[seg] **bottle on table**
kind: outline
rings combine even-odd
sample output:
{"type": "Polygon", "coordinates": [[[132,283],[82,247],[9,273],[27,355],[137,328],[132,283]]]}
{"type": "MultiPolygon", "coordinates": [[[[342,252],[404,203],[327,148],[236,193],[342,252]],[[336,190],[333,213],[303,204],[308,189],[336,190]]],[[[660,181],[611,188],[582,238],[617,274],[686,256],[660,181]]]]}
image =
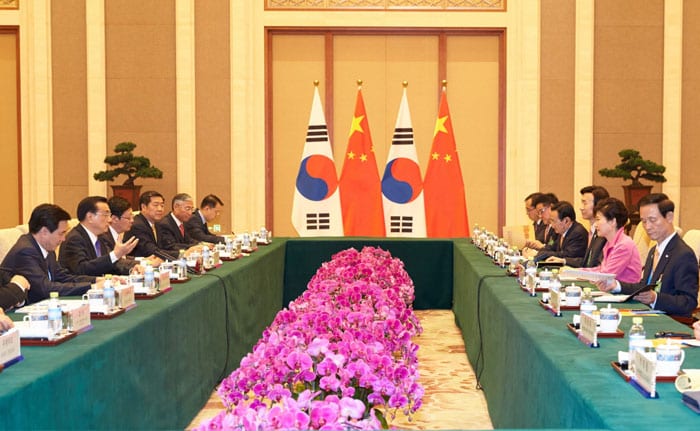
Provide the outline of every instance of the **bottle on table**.
{"type": "Polygon", "coordinates": [[[633,361],[634,357],[634,352],[638,351],[644,354],[645,350],[646,338],[646,333],[643,325],[643,321],[642,317],[636,316],[633,319],[633,324],[628,333],[629,344],[629,348],[628,369],[634,373],[634,365],[633,361]]]}
{"type": "Polygon", "coordinates": [[[144,288],[150,291],[155,290],[155,285],[154,270],[150,263],[151,262],[146,262],[144,269],[144,288]]]}
{"type": "Polygon", "coordinates": [[[581,314],[587,314],[592,315],[593,312],[597,310],[594,299],[592,295],[590,287],[585,287],[582,294],[581,298],[580,309],[581,314]]]}
{"type": "Polygon", "coordinates": [[[48,316],[49,328],[51,333],[54,337],[60,334],[63,328],[62,311],[60,303],[58,297],[59,297],[58,292],[50,292],[50,297],[48,305],[48,316]]]}
{"type": "Polygon", "coordinates": [[[103,286],[103,294],[105,310],[106,313],[111,313],[114,309],[116,304],[115,299],[115,290],[112,281],[112,274],[107,274],[104,281],[103,286]]]}

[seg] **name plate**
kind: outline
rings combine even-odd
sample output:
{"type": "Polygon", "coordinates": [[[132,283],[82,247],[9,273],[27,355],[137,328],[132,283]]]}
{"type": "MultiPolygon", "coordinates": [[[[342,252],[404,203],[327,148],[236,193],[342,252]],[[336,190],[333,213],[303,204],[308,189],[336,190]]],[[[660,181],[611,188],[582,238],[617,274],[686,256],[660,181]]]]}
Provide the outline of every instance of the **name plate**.
{"type": "Polygon", "coordinates": [[[90,306],[86,303],[81,303],[83,304],[77,305],[77,304],[71,307],[63,313],[68,316],[67,317],[68,328],[72,331],[79,332],[91,326],[90,306]]]}
{"type": "Polygon", "coordinates": [[[167,289],[170,288],[170,271],[164,271],[159,273],[159,280],[158,290],[162,291],[167,289]]]}
{"type": "Polygon", "coordinates": [[[561,316],[561,292],[559,291],[554,290],[550,290],[550,295],[549,304],[552,309],[557,316],[561,316]]]}
{"type": "Polygon", "coordinates": [[[634,373],[633,378],[639,386],[647,392],[651,398],[656,398],[656,393],[655,389],[656,383],[656,361],[655,356],[653,359],[649,357],[642,352],[638,351],[633,352],[634,357],[633,361],[634,365],[634,373]]]}
{"type": "Polygon", "coordinates": [[[595,318],[591,315],[582,313],[580,316],[580,330],[581,328],[580,336],[588,343],[592,346],[596,347],[598,346],[597,337],[597,322],[595,318]]]}
{"type": "Polygon", "coordinates": [[[212,256],[213,266],[219,265],[221,263],[220,256],[221,258],[219,250],[215,248],[212,253],[212,256]]]}
{"type": "Polygon", "coordinates": [[[133,285],[127,285],[125,286],[121,286],[116,289],[115,290],[117,302],[117,306],[123,309],[127,309],[131,306],[135,304],[135,298],[134,289],[133,285]]]}
{"type": "Polygon", "coordinates": [[[19,331],[15,328],[11,328],[10,330],[0,335],[0,366],[7,364],[20,357],[21,356],[20,349],[20,336],[19,331]]]}

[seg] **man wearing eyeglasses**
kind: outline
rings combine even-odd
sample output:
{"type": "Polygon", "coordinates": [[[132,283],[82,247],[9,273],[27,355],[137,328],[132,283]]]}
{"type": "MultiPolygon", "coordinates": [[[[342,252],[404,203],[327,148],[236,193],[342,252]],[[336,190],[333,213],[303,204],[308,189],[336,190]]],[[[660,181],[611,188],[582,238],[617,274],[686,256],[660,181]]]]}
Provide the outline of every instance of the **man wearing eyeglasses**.
{"type": "Polygon", "coordinates": [[[540,261],[553,256],[561,258],[581,258],[584,256],[588,242],[588,231],[576,219],[576,214],[572,205],[568,202],[564,201],[559,201],[550,208],[551,215],[549,221],[550,224],[557,234],[557,238],[554,243],[545,245],[535,256],[535,261],[540,261]]]}
{"type": "Polygon", "coordinates": [[[174,196],[172,200],[172,211],[161,220],[158,224],[160,234],[159,245],[164,249],[172,256],[177,257],[181,249],[187,250],[187,253],[191,252],[190,248],[197,245],[199,242],[191,237],[185,228],[185,224],[192,216],[194,208],[193,200],[191,196],[185,193],[181,193],[174,196]]]}
{"type": "MultiPolygon", "coordinates": [[[[108,203],[111,214],[109,222],[109,229],[99,237],[103,240],[113,249],[117,241],[119,240],[129,232],[134,222],[134,216],[131,203],[125,199],[119,196],[113,196],[108,199],[108,203]]],[[[154,255],[146,257],[151,264],[158,267],[163,260],[154,255]]],[[[143,268],[139,265],[133,265],[131,272],[135,270],[141,274],[143,268]]],[[[136,262],[133,256],[129,255],[121,259],[130,260],[136,262]]]]}
{"type": "Polygon", "coordinates": [[[543,194],[538,192],[534,192],[527,196],[525,200],[525,210],[528,217],[533,223],[535,239],[541,242],[545,241],[544,240],[544,234],[546,226],[542,221],[536,208],[534,202],[543,194]]]}
{"type": "Polygon", "coordinates": [[[542,193],[533,199],[533,204],[538,215],[544,226],[544,232],[542,236],[533,241],[526,241],[526,248],[539,251],[546,246],[553,246],[558,239],[558,235],[552,225],[550,220],[551,218],[551,207],[558,202],[558,198],[552,193],[542,193]]]}
{"type": "Polygon", "coordinates": [[[138,239],[132,237],[125,241],[118,239],[113,248],[100,236],[108,231],[111,214],[107,199],[101,196],[90,196],[80,201],[77,208],[77,216],[80,223],[66,235],[66,239],[59,252],[59,263],[74,274],[100,276],[106,274],[128,274],[131,268],[136,265],[135,261],[122,259],[135,248],[138,243],[138,239]]]}

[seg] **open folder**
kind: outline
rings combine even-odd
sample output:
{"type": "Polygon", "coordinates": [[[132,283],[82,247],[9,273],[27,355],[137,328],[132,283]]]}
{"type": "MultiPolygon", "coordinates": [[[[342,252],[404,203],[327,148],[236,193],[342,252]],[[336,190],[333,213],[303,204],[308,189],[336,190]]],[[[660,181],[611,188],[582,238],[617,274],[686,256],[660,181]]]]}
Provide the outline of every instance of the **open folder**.
{"type": "Polygon", "coordinates": [[[628,301],[638,294],[645,291],[650,290],[656,287],[655,283],[650,285],[644,285],[637,289],[631,294],[606,294],[595,297],[595,302],[623,303],[628,301]]]}

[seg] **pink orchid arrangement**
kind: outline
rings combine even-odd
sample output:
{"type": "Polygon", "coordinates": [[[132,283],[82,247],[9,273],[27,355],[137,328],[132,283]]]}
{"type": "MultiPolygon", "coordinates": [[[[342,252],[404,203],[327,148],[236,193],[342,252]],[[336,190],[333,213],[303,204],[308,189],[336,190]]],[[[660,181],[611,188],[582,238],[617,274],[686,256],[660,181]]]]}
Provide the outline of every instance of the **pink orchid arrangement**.
{"type": "Polygon", "coordinates": [[[413,283],[400,261],[382,249],[366,247],[360,252],[351,248],[338,253],[320,267],[309,283],[307,290],[286,309],[281,310],[251,352],[241,360],[240,367],[221,383],[218,392],[226,407],[219,415],[200,424],[199,430],[218,429],[377,429],[387,427],[386,417],[393,418],[398,410],[409,416],[420,407],[424,388],[418,383],[417,345],[412,342],[412,337],[421,333],[422,329],[411,308],[414,295],[413,283]]]}

